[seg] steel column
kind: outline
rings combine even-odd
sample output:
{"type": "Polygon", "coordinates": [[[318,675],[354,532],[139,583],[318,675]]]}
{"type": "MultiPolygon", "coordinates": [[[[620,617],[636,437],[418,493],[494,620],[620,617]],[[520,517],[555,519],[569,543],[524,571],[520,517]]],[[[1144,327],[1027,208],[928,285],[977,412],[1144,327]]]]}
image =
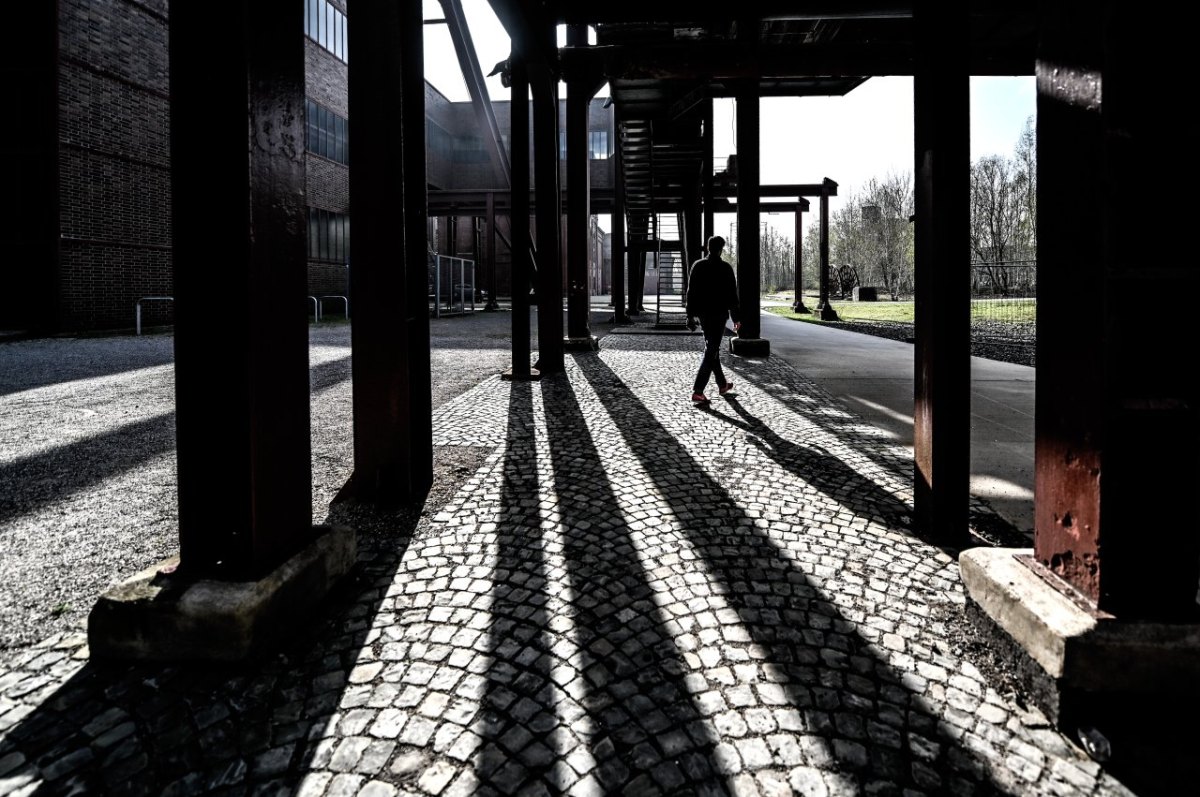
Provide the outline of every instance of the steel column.
{"type": "Polygon", "coordinates": [[[564,367],[563,322],[563,272],[560,240],[561,206],[559,158],[558,76],[544,60],[539,59],[528,65],[533,96],[534,178],[537,197],[536,226],[538,269],[538,360],[536,366],[541,374],[560,373],[564,367]]]}
{"type": "MultiPolygon", "coordinates": [[[[625,199],[622,151],[619,142],[615,148],[615,180],[611,221],[611,249],[612,299],[614,310],[614,323],[623,324],[629,321],[625,306],[627,249],[625,239],[625,199]]],[[[616,128],[619,129],[619,110],[617,110],[616,128]]]]}
{"type": "Polygon", "coordinates": [[[272,570],[306,542],[312,526],[308,348],[306,229],[304,137],[305,85],[302,4],[265,4],[241,0],[228,16],[237,23],[225,29],[221,57],[213,59],[209,11],[196,4],[181,4],[169,15],[175,323],[176,419],[181,572],[224,580],[252,580],[272,570]],[[225,296],[227,315],[238,323],[211,323],[211,255],[219,251],[239,289],[225,296]]]}
{"type": "Polygon", "coordinates": [[[970,158],[969,27],[966,7],[935,6],[932,0],[923,0],[915,5],[914,20],[918,59],[914,82],[914,106],[916,239],[915,262],[915,397],[914,430],[915,481],[914,498],[917,529],[929,538],[953,544],[966,540],[969,519],[970,361],[970,268],[968,263],[970,220],[970,158]]]}
{"type": "Polygon", "coordinates": [[[1200,414],[1188,348],[1197,335],[1189,313],[1141,312],[1136,305],[1147,297],[1194,297],[1200,280],[1193,264],[1178,256],[1174,242],[1145,233],[1152,229],[1185,229],[1191,222],[1187,203],[1126,203],[1122,189],[1156,170],[1175,169],[1189,133],[1175,123],[1175,109],[1145,91],[1164,64],[1125,51],[1127,21],[1119,32],[1104,26],[1118,24],[1086,3],[1072,2],[1045,14],[1037,68],[1038,255],[1037,380],[1035,426],[1035,558],[1104,610],[1123,620],[1195,620],[1200,538],[1190,500],[1200,482],[1200,414]]]}
{"type": "Polygon", "coordinates": [[[761,338],[760,297],[761,274],[760,231],[760,103],[757,83],[744,83],[738,88],[736,106],[737,144],[737,274],[741,327],[740,332],[731,342],[732,350],[736,353],[752,356],[768,356],[769,342],[761,338]]]}
{"type": "Polygon", "coordinates": [[[511,98],[510,143],[511,159],[510,217],[512,265],[512,367],[505,375],[511,379],[525,380],[537,375],[531,368],[531,328],[530,317],[531,261],[533,254],[531,249],[529,184],[530,180],[529,82],[525,62],[517,52],[514,40],[514,55],[510,58],[509,75],[511,98]]]}
{"type": "Polygon", "coordinates": [[[354,435],[354,473],[338,497],[387,505],[420,499],[432,481],[432,443],[430,379],[424,96],[421,6],[402,4],[364,4],[356,10],[355,54],[349,69],[349,108],[353,119],[351,145],[358,167],[350,170],[354,245],[351,276],[356,313],[352,324],[354,435]]]}
{"type": "Polygon", "coordinates": [[[795,209],[795,266],[794,281],[795,299],[791,309],[796,313],[810,313],[811,311],[804,305],[803,298],[802,259],[802,226],[803,208],[802,204],[796,204],[795,209]]]}
{"type": "MultiPolygon", "coordinates": [[[[567,340],[563,342],[568,348],[595,348],[595,340],[590,332],[590,290],[588,268],[590,202],[590,171],[588,149],[588,110],[592,94],[591,81],[585,77],[572,77],[567,84],[566,117],[567,265],[567,340]]],[[[587,46],[587,25],[572,24],[567,27],[567,43],[571,46],[587,46]]]]}

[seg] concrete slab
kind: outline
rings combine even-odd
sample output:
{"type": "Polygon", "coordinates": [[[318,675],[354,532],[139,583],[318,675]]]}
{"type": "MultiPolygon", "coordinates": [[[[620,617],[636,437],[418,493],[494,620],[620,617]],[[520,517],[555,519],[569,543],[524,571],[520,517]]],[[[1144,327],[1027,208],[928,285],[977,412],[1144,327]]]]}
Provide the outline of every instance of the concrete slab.
{"type": "Polygon", "coordinates": [[[1173,624],[1123,620],[1092,608],[1089,602],[1043,568],[1032,558],[1032,549],[976,548],[965,551],[958,557],[966,596],[1039,667],[1042,674],[1028,672],[1026,685],[1050,717],[1060,719],[1077,697],[1087,695],[1136,693],[1194,697],[1200,694],[1200,683],[1195,676],[1200,670],[1200,624],[1173,624]]]}

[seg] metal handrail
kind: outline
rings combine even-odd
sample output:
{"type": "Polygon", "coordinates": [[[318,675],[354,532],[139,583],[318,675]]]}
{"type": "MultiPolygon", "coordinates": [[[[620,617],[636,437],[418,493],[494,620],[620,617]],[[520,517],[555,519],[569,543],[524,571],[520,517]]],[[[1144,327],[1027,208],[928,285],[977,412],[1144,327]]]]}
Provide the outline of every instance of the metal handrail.
{"type": "MultiPolygon", "coordinates": [[[[323,302],[326,300],[340,300],[343,302],[344,312],[344,317],[347,321],[349,318],[349,304],[348,297],[343,295],[324,295],[319,297],[318,298],[319,305],[323,310],[323,302]]],[[[321,318],[318,315],[318,320],[321,318]]]]}
{"type": "Polygon", "coordinates": [[[136,299],[135,306],[135,319],[136,335],[140,336],[142,327],[142,302],[147,301],[173,301],[173,296],[147,296],[136,299]]]}

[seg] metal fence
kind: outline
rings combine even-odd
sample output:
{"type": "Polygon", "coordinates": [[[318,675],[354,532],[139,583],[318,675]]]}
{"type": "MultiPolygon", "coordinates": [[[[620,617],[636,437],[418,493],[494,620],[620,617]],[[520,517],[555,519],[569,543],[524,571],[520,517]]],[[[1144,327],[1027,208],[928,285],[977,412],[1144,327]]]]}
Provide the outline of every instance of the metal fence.
{"type": "Polygon", "coordinates": [[[971,318],[973,328],[986,328],[991,334],[1017,338],[1032,338],[1036,336],[1036,260],[997,261],[972,263],[971,274],[971,318]]]}
{"type": "Polygon", "coordinates": [[[436,318],[445,315],[475,312],[475,264],[473,260],[445,255],[435,255],[430,263],[429,286],[429,295],[432,315],[436,318]]]}

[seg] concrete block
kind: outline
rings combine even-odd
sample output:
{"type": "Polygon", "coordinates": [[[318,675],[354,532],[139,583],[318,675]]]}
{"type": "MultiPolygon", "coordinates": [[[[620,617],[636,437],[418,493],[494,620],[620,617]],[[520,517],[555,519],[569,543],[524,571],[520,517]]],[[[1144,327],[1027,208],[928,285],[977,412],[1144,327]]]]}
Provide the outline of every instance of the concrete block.
{"type": "Polygon", "coordinates": [[[1034,561],[1032,549],[976,548],[965,551],[958,558],[968,601],[981,613],[1037,666],[1031,692],[1042,696],[1043,709],[1054,718],[1079,695],[1160,694],[1175,697],[1200,697],[1200,623],[1160,623],[1121,619],[1101,611],[1034,561]]]}
{"type": "Polygon", "coordinates": [[[768,340],[759,338],[754,339],[737,337],[730,338],[730,351],[734,354],[749,357],[768,357],[770,352],[770,344],[768,340]]]}
{"type": "Polygon", "coordinates": [[[356,539],[353,529],[338,527],[316,527],[311,541],[272,572],[255,581],[238,582],[188,578],[186,574],[173,572],[178,556],[147,569],[101,595],[87,619],[89,648],[92,658],[143,661],[245,660],[276,643],[298,624],[311,618],[310,610],[321,602],[340,578],[350,570],[356,560],[356,539]]]}

